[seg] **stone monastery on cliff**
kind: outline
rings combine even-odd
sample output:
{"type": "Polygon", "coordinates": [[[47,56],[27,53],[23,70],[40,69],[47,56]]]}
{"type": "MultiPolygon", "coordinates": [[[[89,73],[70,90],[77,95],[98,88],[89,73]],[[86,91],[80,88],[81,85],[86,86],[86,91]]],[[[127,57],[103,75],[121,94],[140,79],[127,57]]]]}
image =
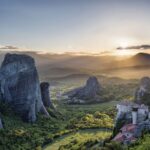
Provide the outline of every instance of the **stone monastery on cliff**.
{"type": "Polygon", "coordinates": [[[143,104],[138,104],[125,101],[127,102],[122,102],[118,104],[117,105],[117,111],[118,109],[116,120],[116,127],[117,129],[117,124],[119,121],[123,121],[124,123],[118,134],[111,140],[114,141],[120,142],[124,144],[129,144],[137,140],[137,138],[141,137],[143,133],[145,130],[150,131],[150,112],[148,106],[147,106],[143,104]]]}

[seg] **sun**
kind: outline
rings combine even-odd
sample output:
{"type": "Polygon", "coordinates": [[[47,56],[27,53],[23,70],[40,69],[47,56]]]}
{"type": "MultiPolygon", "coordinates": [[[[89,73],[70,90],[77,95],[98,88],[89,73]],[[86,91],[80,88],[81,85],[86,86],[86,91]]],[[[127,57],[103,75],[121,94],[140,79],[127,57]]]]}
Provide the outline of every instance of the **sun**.
{"type": "Polygon", "coordinates": [[[114,46],[114,52],[113,50],[112,55],[123,57],[124,56],[128,56],[126,57],[130,56],[128,57],[135,55],[137,52],[134,50],[128,48],[131,47],[133,45],[135,45],[139,42],[136,38],[132,37],[114,37],[113,39],[112,37],[112,42],[114,46]]]}
{"type": "Polygon", "coordinates": [[[130,43],[129,39],[121,39],[118,41],[118,45],[123,48],[124,48],[128,47],[130,43]]]}
{"type": "Polygon", "coordinates": [[[134,44],[135,43],[135,39],[130,37],[117,37],[119,38],[115,38],[114,41],[115,46],[118,47],[126,48],[127,47],[134,44]]]}
{"type": "Polygon", "coordinates": [[[120,47],[124,48],[128,47],[129,43],[126,41],[121,41],[120,43],[120,47]]]}

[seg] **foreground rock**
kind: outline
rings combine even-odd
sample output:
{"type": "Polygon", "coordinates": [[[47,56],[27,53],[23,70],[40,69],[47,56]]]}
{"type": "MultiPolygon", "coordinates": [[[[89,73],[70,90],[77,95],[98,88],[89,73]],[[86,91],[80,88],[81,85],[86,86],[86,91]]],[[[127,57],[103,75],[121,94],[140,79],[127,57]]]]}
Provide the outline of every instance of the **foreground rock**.
{"type": "Polygon", "coordinates": [[[150,105],[150,78],[148,77],[143,77],[140,82],[139,86],[136,91],[135,96],[135,101],[138,103],[143,103],[149,105],[150,105]]]}
{"type": "Polygon", "coordinates": [[[48,107],[54,109],[54,107],[51,101],[50,96],[50,91],[49,93],[50,88],[49,90],[50,84],[47,82],[42,82],[40,85],[41,90],[42,100],[44,104],[45,107],[48,107]]]}
{"type": "Polygon", "coordinates": [[[35,65],[34,60],[32,57],[26,55],[10,54],[6,54],[0,70],[0,78],[1,98],[12,107],[15,112],[22,117],[23,120],[29,122],[33,122],[36,120],[36,116],[38,112],[41,112],[47,116],[49,116],[49,115],[44,106],[42,101],[40,87],[38,75],[35,65]]]}
{"type": "Polygon", "coordinates": [[[78,88],[71,91],[65,94],[66,95],[68,96],[70,100],[69,99],[69,103],[78,103],[83,104],[81,103],[85,104],[83,103],[97,102],[101,101],[101,87],[96,77],[92,76],[93,77],[89,77],[89,79],[87,81],[85,86],[83,87],[78,88]]]}

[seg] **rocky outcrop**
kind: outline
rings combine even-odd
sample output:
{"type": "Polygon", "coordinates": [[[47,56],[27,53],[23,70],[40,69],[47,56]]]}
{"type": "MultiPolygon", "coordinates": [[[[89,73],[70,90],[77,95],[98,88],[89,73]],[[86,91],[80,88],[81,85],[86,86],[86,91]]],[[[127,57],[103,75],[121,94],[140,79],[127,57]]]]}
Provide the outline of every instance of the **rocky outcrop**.
{"type": "Polygon", "coordinates": [[[3,127],[3,126],[1,118],[0,119],[0,129],[4,128],[3,127]]]}
{"type": "Polygon", "coordinates": [[[71,91],[65,94],[70,98],[70,102],[73,103],[82,103],[93,102],[97,102],[101,101],[101,86],[98,81],[96,77],[92,76],[87,80],[87,81],[85,86],[83,87],[78,88],[71,91]]]}
{"type": "Polygon", "coordinates": [[[6,55],[3,62],[2,63],[0,71],[0,86],[1,98],[12,107],[16,114],[20,115],[24,121],[30,122],[34,122],[36,120],[36,116],[38,112],[43,112],[46,116],[50,116],[49,115],[44,106],[42,101],[40,87],[38,75],[35,65],[34,59],[31,57],[26,55],[12,54],[6,54],[6,55]]]}
{"type": "Polygon", "coordinates": [[[54,107],[51,101],[50,97],[50,93],[49,90],[50,92],[49,86],[50,88],[50,84],[47,82],[43,82],[40,84],[42,99],[43,103],[45,107],[48,107],[54,109],[54,107]]]}
{"type": "Polygon", "coordinates": [[[135,96],[135,101],[138,103],[143,103],[149,105],[150,105],[150,78],[148,77],[143,77],[140,82],[139,85],[139,86],[136,91],[135,96]]]}

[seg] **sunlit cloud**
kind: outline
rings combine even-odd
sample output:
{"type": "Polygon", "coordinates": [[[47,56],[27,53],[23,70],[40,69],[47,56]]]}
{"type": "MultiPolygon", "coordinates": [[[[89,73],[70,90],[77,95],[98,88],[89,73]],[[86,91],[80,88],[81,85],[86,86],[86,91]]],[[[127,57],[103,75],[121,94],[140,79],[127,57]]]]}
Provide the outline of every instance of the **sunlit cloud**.
{"type": "Polygon", "coordinates": [[[17,47],[19,46],[7,45],[0,45],[0,50],[3,51],[34,51],[31,49],[24,47],[26,46],[17,47]]]}
{"type": "Polygon", "coordinates": [[[0,49],[3,50],[18,50],[19,48],[18,47],[9,45],[10,46],[0,46],[0,49]]]}
{"type": "Polygon", "coordinates": [[[136,45],[138,46],[133,46],[121,47],[117,47],[117,50],[146,50],[150,49],[150,45],[136,45]]]}

